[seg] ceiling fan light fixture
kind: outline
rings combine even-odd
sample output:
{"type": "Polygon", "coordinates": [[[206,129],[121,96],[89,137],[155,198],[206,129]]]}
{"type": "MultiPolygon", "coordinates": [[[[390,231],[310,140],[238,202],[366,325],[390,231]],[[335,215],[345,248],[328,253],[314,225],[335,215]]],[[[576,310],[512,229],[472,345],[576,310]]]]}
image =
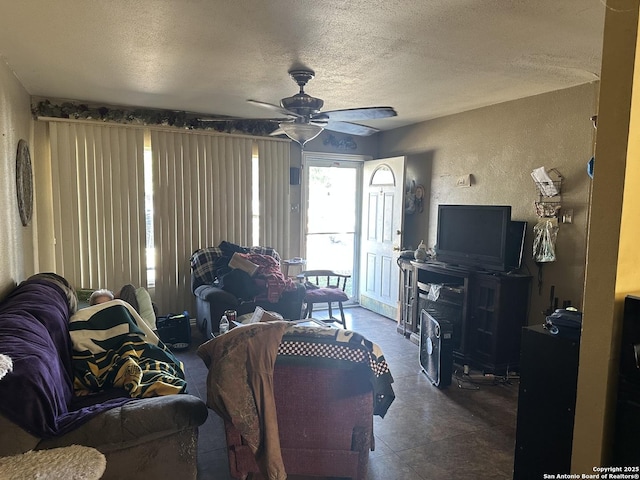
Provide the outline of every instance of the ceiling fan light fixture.
{"type": "Polygon", "coordinates": [[[290,138],[304,147],[304,144],[317,137],[324,129],[349,135],[367,136],[380,132],[377,128],[359,123],[357,122],[393,117],[398,114],[392,107],[382,106],[366,107],[334,110],[322,112],[323,100],[309,95],[304,92],[304,88],[308,81],[315,77],[314,71],[307,69],[295,69],[288,72],[300,88],[299,92],[293,96],[282,98],[279,105],[253,100],[248,101],[254,104],[266,108],[289,119],[279,123],[279,128],[269,134],[275,136],[285,134],[290,138]]]}
{"type": "Polygon", "coordinates": [[[324,129],[322,126],[312,124],[296,123],[281,123],[280,127],[288,137],[303,146],[309,141],[317,137],[324,129]]]}

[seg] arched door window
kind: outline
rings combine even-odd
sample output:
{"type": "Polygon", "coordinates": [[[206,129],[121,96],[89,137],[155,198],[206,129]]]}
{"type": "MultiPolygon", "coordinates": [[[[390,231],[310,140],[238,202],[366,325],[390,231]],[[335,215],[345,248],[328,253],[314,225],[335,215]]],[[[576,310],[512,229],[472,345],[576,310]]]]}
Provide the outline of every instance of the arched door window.
{"type": "Polygon", "coordinates": [[[393,172],[389,166],[382,164],[375,169],[371,176],[370,186],[395,186],[395,178],[393,172]]]}

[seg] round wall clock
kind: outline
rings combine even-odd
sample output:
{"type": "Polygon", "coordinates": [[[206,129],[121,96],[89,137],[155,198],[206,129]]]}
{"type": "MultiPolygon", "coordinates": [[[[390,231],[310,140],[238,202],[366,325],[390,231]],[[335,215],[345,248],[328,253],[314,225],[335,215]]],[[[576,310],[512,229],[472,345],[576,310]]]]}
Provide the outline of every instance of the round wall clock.
{"type": "Polygon", "coordinates": [[[16,163],[16,184],[18,207],[20,216],[23,226],[27,226],[31,220],[33,203],[32,169],[29,148],[27,142],[22,138],[18,144],[16,163]]]}

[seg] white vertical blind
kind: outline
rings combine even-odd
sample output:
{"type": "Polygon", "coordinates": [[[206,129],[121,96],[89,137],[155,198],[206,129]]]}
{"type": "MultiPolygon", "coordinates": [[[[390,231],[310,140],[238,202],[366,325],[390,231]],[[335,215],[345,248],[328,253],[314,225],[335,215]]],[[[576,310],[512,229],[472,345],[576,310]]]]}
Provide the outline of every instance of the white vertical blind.
{"type": "Polygon", "coordinates": [[[259,184],[260,216],[260,237],[262,245],[274,247],[280,254],[283,259],[288,258],[290,251],[290,187],[289,183],[290,161],[290,146],[288,142],[264,140],[257,140],[258,149],[260,178],[259,184]]]}
{"type": "Polygon", "coordinates": [[[88,123],[50,121],[51,173],[56,271],[78,288],[107,288],[115,290],[127,283],[146,286],[146,259],[144,253],[145,240],[143,155],[144,143],[142,129],[88,123]]]}
{"type": "Polygon", "coordinates": [[[190,287],[190,256],[198,248],[216,246],[223,240],[243,245],[247,244],[252,234],[251,209],[251,156],[253,139],[244,137],[186,132],[173,132],[151,129],[151,140],[153,160],[154,210],[154,234],[156,250],[156,301],[163,312],[178,312],[191,309],[193,297],[190,287]]]}
{"type": "MultiPolygon", "coordinates": [[[[222,240],[249,246],[252,240],[252,147],[257,144],[260,169],[260,224],[262,245],[275,247],[285,259],[289,253],[289,143],[278,140],[255,140],[249,137],[150,128],[152,158],[154,246],[155,250],[155,299],[161,313],[178,313],[184,310],[193,310],[193,297],[190,287],[190,255],[198,248],[218,245],[222,240]]],[[[115,290],[128,283],[147,287],[144,161],[144,128],[68,121],[49,121],[51,157],[51,208],[53,215],[55,270],[78,288],[107,288],[115,290]]]]}

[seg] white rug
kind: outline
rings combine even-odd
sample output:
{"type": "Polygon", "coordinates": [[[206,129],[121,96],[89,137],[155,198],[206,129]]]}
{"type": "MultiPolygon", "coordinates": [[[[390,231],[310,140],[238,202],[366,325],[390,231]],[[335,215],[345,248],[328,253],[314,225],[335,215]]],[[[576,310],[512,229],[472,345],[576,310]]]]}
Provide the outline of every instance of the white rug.
{"type": "Polygon", "coordinates": [[[1,379],[9,372],[11,372],[13,367],[11,358],[3,354],[0,354],[0,379],[1,379]]]}
{"type": "Polygon", "coordinates": [[[76,445],[46,450],[30,451],[23,454],[7,457],[0,457],[0,480],[99,480],[106,469],[106,460],[103,454],[93,448],[76,445]]]}

